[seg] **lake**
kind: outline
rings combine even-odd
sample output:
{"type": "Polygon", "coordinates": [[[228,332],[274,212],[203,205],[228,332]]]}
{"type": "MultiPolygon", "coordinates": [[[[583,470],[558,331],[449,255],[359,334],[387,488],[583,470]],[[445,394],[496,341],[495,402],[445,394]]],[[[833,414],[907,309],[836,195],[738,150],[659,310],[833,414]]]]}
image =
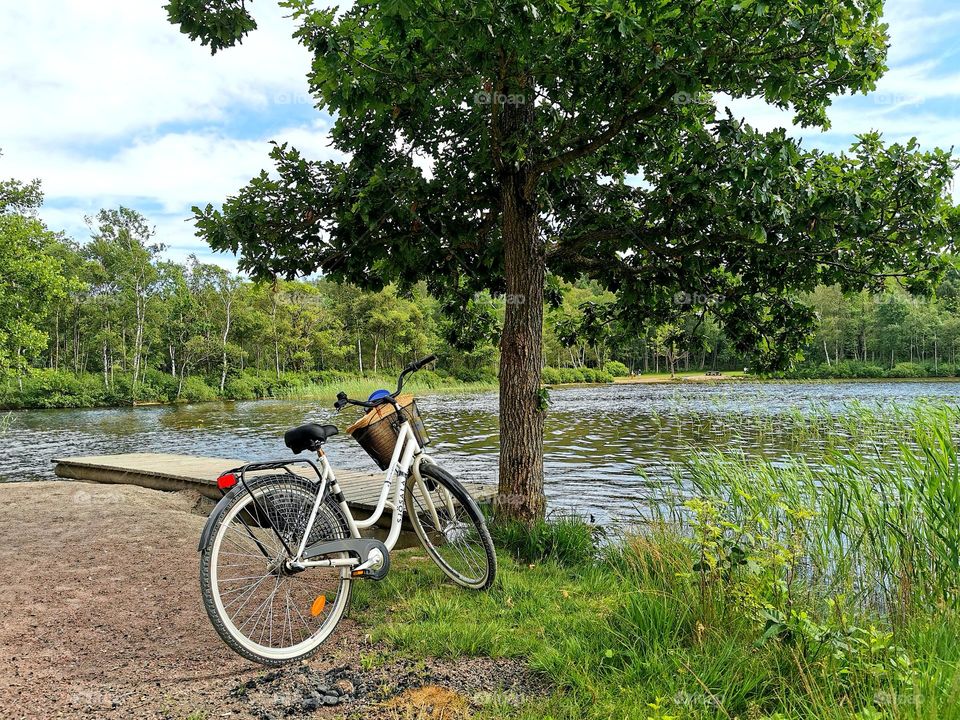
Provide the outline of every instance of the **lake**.
{"type": "MultiPolygon", "coordinates": [[[[591,513],[600,521],[631,518],[636,506],[652,500],[692,451],[712,449],[762,456],[777,461],[792,453],[815,457],[820,448],[817,439],[799,439],[789,431],[799,417],[814,413],[828,424],[856,404],[872,407],[906,406],[929,400],[957,404],[960,400],[960,382],[801,382],[779,383],[742,381],[693,383],[610,385],[553,389],[546,431],[546,490],[551,508],[591,513]]],[[[327,403],[290,400],[107,409],[22,411],[10,414],[9,426],[0,436],[8,459],[0,469],[0,481],[54,478],[51,460],[59,456],[145,452],[165,452],[256,459],[287,456],[282,437],[287,428],[306,421],[336,424],[342,430],[360,414],[356,409],[337,415],[327,403]]],[[[496,480],[498,437],[496,393],[445,394],[423,394],[418,400],[431,440],[430,452],[440,462],[465,479],[492,482],[496,480]]],[[[334,467],[377,470],[350,436],[338,435],[327,445],[334,467]]],[[[844,434],[849,428],[838,422],[829,435],[844,434]]]]}

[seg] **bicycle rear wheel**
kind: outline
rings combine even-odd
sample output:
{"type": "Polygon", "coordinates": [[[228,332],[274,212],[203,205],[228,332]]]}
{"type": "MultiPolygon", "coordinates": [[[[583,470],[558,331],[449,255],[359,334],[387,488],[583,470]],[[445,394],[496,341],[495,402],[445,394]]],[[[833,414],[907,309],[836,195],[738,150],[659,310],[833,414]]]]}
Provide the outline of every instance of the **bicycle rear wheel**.
{"type": "MultiPolygon", "coordinates": [[[[347,607],[351,582],[348,568],[311,568],[300,571],[286,569],[287,547],[295,553],[302,539],[320,486],[305,479],[285,473],[248,479],[249,493],[240,483],[228,493],[229,502],[215,519],[211,540],[201,554],[200,572],[201,592],[206,611],[218,634],[237,653],[259,663],[276,666],[310,657],[335,628],[347,607]]],[[[339,506],[328,498],[320,506],[307,544],[349,537],[348,525],[339,506]]]]}
{"type": "Polygon", "coordinates": [[[469,589],[486,590],[493,584],[496,573],[496,559],[493,542],[483,516],[476,503],[465,488],[449,473],[433,463],[422,462],[419,467],[421,477],[417,478],[411,473],[405,487],[405,505],[412,525],[424,548],[445,574],[458,584],[469,589]]]}

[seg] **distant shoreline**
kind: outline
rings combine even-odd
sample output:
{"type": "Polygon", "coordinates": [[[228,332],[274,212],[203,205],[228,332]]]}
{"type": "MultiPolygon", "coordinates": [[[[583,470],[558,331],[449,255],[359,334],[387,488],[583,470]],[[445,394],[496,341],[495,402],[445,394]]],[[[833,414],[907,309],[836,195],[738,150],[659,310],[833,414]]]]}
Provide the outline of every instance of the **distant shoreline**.
{"type": "MultiPolygon", "coordinates": [[[[720,375],[708,375],[702,372],[682,372],[672,378],[665,373],[615,377],[612,382],[590,383],[545,383],[545,387],[557,389],[596,386],[622,385],[701,384],[747,382],[788,385],[805,383],[834,384],[868,383],[872,384],[893,383],[960,383],[960,378],[956,377],[812,378],[777,378],[749,375],[741,371],[721,371],[720,375]]],[[[6,406],[0,403],[0,429],[3,428],[3,416],[20,411],[35,410],[67,410],[112,409],[151,407],[173,407],[244,402],[325,401],[334,399],[339,383],[325,383],[287,389],[283,394],[249,398],[215,398],[200,400],[185,399],[167,402],[146,400],[133,403],[102,403],[24,406],[6,406]]],[[[498,388],[496,381],[480,382],[448,382],[430,387],[415,384],[409,389],[416,394],[440,394],[470,392],[496,392],[498,388]]],[[[341,383],[350,395],[365,396],[376,386],[387,381],[375,378],[352,378],[341,383]]]]}

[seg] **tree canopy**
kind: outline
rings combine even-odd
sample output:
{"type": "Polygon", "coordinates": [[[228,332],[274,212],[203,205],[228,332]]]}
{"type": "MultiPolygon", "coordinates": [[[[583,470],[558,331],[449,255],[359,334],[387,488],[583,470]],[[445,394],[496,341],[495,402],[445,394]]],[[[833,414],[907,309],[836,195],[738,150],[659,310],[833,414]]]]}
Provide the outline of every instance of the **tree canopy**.
{"type": "Polygon", "coordinates": [[[51,250],[57,239],[32,213],[43,203],[39,182],[24,183],[14,180],[0,181],[0,373],[12,369],[19,375],[25,371],[33,357],[40,353],[46,346],[46,335],[42,327],[48,309],[54,301],[63,296],[66,290],[66,281],[61,273],[60,264],[51,250]]]}
{"type": "MultiPolygon", "coordinates": [[[[941,271],[937,256],[952,243],[958,218],[947,193],[956,163],[946,151],[920,151],[914,142],[886,147],[878,134],[863,135],[846,155],[807,151],[781,130],[764,134],[717,110],[718,96],[759,98],[792,112],[802,126],[827,127],[830,98],[840,93],[870,91],[884,70],[887,35],[880,0],[558,0],[554,2],[459,0],[356,2],[347,10],[315,7],[311,0],[285,0],[298,23],[297,38],[314,56],[307,76],[319,107],[337,118],[330,138],[348,160],[318,162],[281,143],[273,149],[274,172],[264,172],[221,206],[196,209],[199,232],[215,249],[239,252],[241,267],[260,277],[318,271],[371,286],[427,279],[431,290],[467,311],[477,290],[485,288],[517,300],[508,303],[501,341],[501,493],[521,497],[516,514],[528,519],[542,513],[542,408],[539,383],[543,288],[551,275],[570,280],[586,275],[617,294],[598,322],[671,321],[707,308],[675,298],[710,298],[711,311],[742,348],[752,348],[761,367],[785,365],[811,328],[811,309],[795,299],[795,291],[838,282],[849,289],[874,285],[889,276],[905,277],[916,289],[941,271]]],[[[239,40],[253,27],[244,2],[180,0],[167,6],[172,21],[216,52],[239,40]]]]}

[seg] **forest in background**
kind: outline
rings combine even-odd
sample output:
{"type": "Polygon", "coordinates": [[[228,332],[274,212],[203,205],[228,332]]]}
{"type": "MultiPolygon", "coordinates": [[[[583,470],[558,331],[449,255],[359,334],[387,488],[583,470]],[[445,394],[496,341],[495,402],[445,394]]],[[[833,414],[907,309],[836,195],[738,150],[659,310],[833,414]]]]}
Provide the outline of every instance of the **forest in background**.
{"type": "MultiPolygon", "coordinates": [[[[392,285],[374,292],[320,278],[257,284],[193,257],[182,263],[165,259],[164,246],[145,216],[126,208],[104,210],[87,220],[91,237],[81,242],[50,231],[36,216],[43,199],[39,183],[0,181],[0,407],[52,407],[290,396],[303,386],[324,386],[353,378],[394,374],[407,362],[432,352],[440,357],[436,372],[422,378],[429,385],[496,382],[498,324],[509,299],[485,294],[453,312],[428,294],[423,284],[402,290],[392,285]]],[[[913,296],[891,281],[885,292],[845,295],[836,288],[820,287],[804,298],[817,310],[818,324],[794,366],[777,377],[946,377],[960,375],[960,276],[954,269],[931,297],[913,296]]],[[[614,297],[589,281],[552,284],[545,320],[545,383],[604,382],[616,375],[749,368],[749,356],[733,347],[708,311],[711,300],[684,294],[675,301],[691,308],[672,322],[642,328],[591,322],[614,297]]]]}

